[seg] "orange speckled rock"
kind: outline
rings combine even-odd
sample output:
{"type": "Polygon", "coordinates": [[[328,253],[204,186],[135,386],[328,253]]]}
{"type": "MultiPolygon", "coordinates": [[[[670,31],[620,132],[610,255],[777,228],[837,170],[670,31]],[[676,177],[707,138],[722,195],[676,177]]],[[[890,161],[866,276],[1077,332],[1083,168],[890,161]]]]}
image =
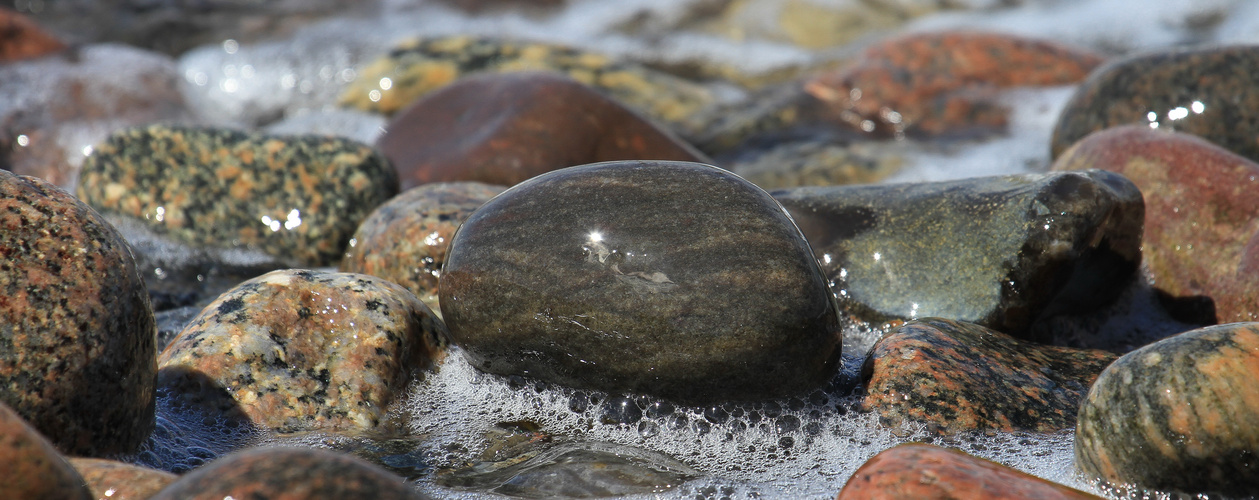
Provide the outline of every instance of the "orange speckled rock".
{"type": "Polygon", "coordinates": [[[1108,129],[1089,135],[1062,154],[1053,165],[1054,170],[1104,169],[1122,174],[1133,182],[1143,193],[1146,204],[1143,251],[1152,283],[1161,293],[1168,309],[1184,321],[1208,323],[1259,320],[1259,274],[1244,267],[1243,254],[1247,244],[1259,231],[1259,164],[1193,135],[1158,131],[1145,126],[1132,125],[1108,129]]]}
{"type": "Polygon", "coordinates": [[[824,114],[828,120],[881,136],[889,136],[915,132],[926,135],[965,134],[988,129],[1000,130],[1005,127],[1007,111],[995,101],[996,89],[1020,86],[1043,86],[1068,84],[1082,80],[1103,59],[1090,52],[1049,42],[1002,34],[945,32],[915,34],[889,40],[867,49],[858,62],[840,71],[821,75],[805,82],[806,92],[825,105],[824,114]]]}
{"type": "Polygon", "coordinates": [[[1000,464],[969,455],[960,451],[926,444],[911,443],[890,448],[873,457],[857,470],[838,495],[837,500],[895,499],[916,500],[949,500],[956,499],[979,500],[1020,499],[1060,500],[1077,499],[1098,499],[1094,495],[1048,481],[1000,464]]]}
{"type": "Polygon", "coordinates": [[[63,500],[80,499],[89,500],[93,498],[80,475],[57,451],[48,441],[5,404],[0,403],[0,465],[0,484],[5,498],[29,500],[63,500]]]}
{"type": "Polygon", "coordinates": [[[29,18],[8,8],[0,7],[0,64],[22,59],[35,58],[65,49],[66,45],[60,40],[43,30],[29,18]]]}
{"type": "Polygon", "coordinates": [[[867,395],[863,401],[864,408],[878,412],[885,422],[898,424],[905,420],[928,423],[934,428],[948,432],[971,429],[1022,430],[1052,432],[1073,426],[1080,402],[1093,380],[1117,356],[1108,352],[1032,344],[977,325],[936,318],[927,318],[908,323],[890,332],[874,345],[863,367],[867,395]]]}
{"type": "Polygon", "coordinates": [[[412,293],[395,284],[367,275],[282,269],[242,283],[206,307],[165,349],[159,359],[159,388],[171,391],[177,399],[233,415],[238,410],[258,426],[282,432],[313,430],[371,430],[377,425],[396,392],[407,384],[413,371],[427,367],[444,356],[448,335],[444,326],[412,293]]]}
{"type": "Polygon", "coordinates": [[[1192,330],[1138,349],[1120,358],[1101,374],[1081,406],[1075,440],[1076,465],[1084,472],[1113,483],[1134,484],[1141,488],[1232,497],[1249,497],[1259,490],[1259,462],[1255,461],[1259,443],[1259,353],[1259,323],[1235,323],[1192,330]]]}
{"type": "Polygon", "coordinates": [[[360,224],[340,265],[340,271],[368,274],[386,279],[406,287],[434,311],[438,313],[438,282],[449,242],[455,231],[470,214],[492,197],[503,191],[505,187],[472,182],[429,184],[410,189],[379,207],[360,224]]]}
{"type": "Polygon", "coordinates": [[[110,460],[72,457],[67,459],[82,476],[95,498],[113,500],[145,500],[179,478],[175,474],[110,460]]]}
{"type": "Polygon", "coordinates": [[[590,163],[618,160],[671,160],[707,162],[701,153],[619,103],[574,80],[557,74],[529,72],[479,75],[468,77],[437,91],[402,112],[388,125],[387,131],[376,143],[397,169],[404,189],[431,182],[470,181],[510,185],[552,170],[590,163]]]}
{"type": "Polygon", "coordinates": [[[302,500],[335,500],[358,499],[397,500],[427,498],[406,485],[402,478],[353,456],[324,450],[296,448],[257,448],[228,455],[187,474],[151,498],[151,500],[222,500],[226,498],[247,499],[302,500]]]}

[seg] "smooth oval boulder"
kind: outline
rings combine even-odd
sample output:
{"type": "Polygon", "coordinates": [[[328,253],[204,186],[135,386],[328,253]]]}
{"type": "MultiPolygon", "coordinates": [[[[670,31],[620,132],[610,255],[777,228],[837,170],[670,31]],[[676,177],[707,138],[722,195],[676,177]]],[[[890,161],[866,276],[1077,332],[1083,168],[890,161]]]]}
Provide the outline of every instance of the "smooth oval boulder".
{"type": "Polygon", "coordinates": [[[836,306],[807,243],[784,210],[762,190],[729,172],[707,165],[682,162],[609,162],[570,168],[541,175],[509,189],[475,211],[453,237],[439,287],[441,307],[452,334],[478,368],[493,373],[527,375],[570,386],[615,391],[637,391],[688,402],[756,399],[785,395],[815,387],[832,377],[841,349],[836,306]]]}
{"type": "Polygon", "coordinates": [[[45,435],[63,452],[93,456],[134,451],[144,440],[155,423],[155,322],[147,293],[127,242],[95,211],[66,192],[42,180],[0,171],[0,398],[45,435]]]}
{"type": "Polygon", "coordinates": [[[77,195],[95,209],[144,221],[153,231],[196,245],[253,247],[301,265],[322,266],[336,264],[357,224],[377,206],[398,193],[397,175],[386,159],[369,146],[350,140],[312,136],[285,137],[250,134],[228,129],[178,127],[157,125],[118,132],[96,147],[84,163],[77,195]]]}
{"type": "Polygon", "coordinates": [[[1144,264],[1164,306],[1181,321],[1208,324],[1259,320],[1259,273],[1247,269],[1245,253],[1247,242],[1259,233],[1259,164],[1194,135],[1157,130],[1144,126],[1120,126],[1096,132],[1077,142],[1057,159],[1052,168],[1058,170],[1105,169],[1124,175],[1140,189],[1146,199],[1144,249],[1144,264]]]}
{"type": "Polygon", "coordinates": [[[341,500],[348,499],[417,500],[426,498],[404,483],[404,479],[354,456],[320,449],[274,447],[276,448],[257,448],[234,453],[218,459],[185,475],[156,494],[149,500],[208,500],[268,498],[291,500],[341,500]]]}
{"type": "Polygon", "coordinates": [[[38,500],[89,500],[94,498],[80,475],[58,452],[50,442],[4,403],[0,402],[0,463],[5,464],[0,469],[0,481],[6,498],[38,500]]]}
{"type": "Polygon", "coordinates": [[[884,450],[863,464],[852,476],[838,495],[837,500],[885,499],[890,500],[937,500],[966,499],[973,500],[1024,499],[1086,500],[1100,497],[1039,478],[1015,469],[956,450],[927,444],[909,443],[884,450]]]}
{"type": "Polygon", "coordinates": [[[672,135],[617,102],[576,81],[558,74],[528,72],[478,75],[462,79],[435,92],[396,115],[376,144],[398,170],[403,190],[429,182],[470,181],[510,185],[552,170],[590,163],[619,160],[660,160],[705,161],[703,155],[672,135]]]}
{"type": "Polygon", "coordinates": [[[1141,257],[1143,206],[1141,194],[1131,182],[1112,172],[1092,171],[976,178],[942,182],[861,186],[806,187],[772,192],[804,231],[843,309],[869,323],[933,316],[974,323],[1017,336],[1025,335],[1036,318],[1095,309],[1115,298],[1134,276],[1141,257]]]}
{"type": "Polygon", "coordinates": [[[412,294],[397,284],[366,275],[282,269],[242,283],[207,306],[166,348],[159,359],[158,387],[180,400],[233,418],[243,416],[257,426],[281,432],[364,430],[374,429],[385,413],[385,408],[411,379],[412,372],[426,368],[443,358],[448,337],[443,324],[412,294]]]}
{"type": "Polygon", "coordinates": [[[1176,335],[1124,355],[1101,374],[1081,406],[1075,438],[1076,464],[1083,473],[1117,484],[1133,484],[1141,488],[1192,494],[1249,497],[1259,490],[1255,454],[1259,447],[1259,372],[1259,322],[1211,326],[1176,335]]]}
{"type": "Polygon", "coordinates": [[[927,423],[931,429],[941,432],[979,430],[1054,432],[1073,426],[1081,401],[1098,375],[1117,355],[1102,351],[1032,344],[977,325],[936,318],[924,318],[893,329],[874,344],[863,366],[862,372],[866,395],[861,403],[864,408],[878,413],[886,425],[901,425],[908,422],[927,423]]]}
{"type": "Polygon", "coordinates": [[[146,500],[179,478],[175,475],[167,472],[111,460],[71,457],[68,461],[82,476],[95,498],[113,500],[146,500]]]}
{"type": "Polygon", "coordinates": [[[1065,106],[1055,127],[1051,144],[1051,155],[1056,158],[1074,143],[1092,132],[1119,125],[1137,124],[1196,135],[1255,161],[1259,161],[1259,90],[1254,84],[1253,74],[1259,74],[1259,44],[1202,48],[1182,48],[1135,55],[1113,61],[1097,69],[1080,86],[1065,106]]]}
{"type": "Polygon", "coordinates": [[[473,182],[427,184],[408,190],[379,207],[366,218],[355,233],[338,269],[343,272],[362,273],[383,278],[406,287],[435,312],[439,312],[438,299],[438,284],[450,240],[457,229],[470,214],[492,197],[503,191],[505,187],[473,182]]]}

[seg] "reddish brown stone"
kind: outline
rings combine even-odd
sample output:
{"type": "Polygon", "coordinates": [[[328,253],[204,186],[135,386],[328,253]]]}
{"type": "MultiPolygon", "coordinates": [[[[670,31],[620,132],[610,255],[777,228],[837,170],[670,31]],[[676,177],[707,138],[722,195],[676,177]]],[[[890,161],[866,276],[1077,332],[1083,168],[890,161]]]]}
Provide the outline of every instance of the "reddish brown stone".
{"type": "Polygon", "coordinates": [[[257,448],[232,454],[214,461],[189,473],[154,496],[150,500],[208,500],[269,498],[278,500],[407,499],[427,498],[405,484],[403,479],[356,457],[324,450],[297,448],[257,448]]]}
{"type": "Polygon", "coordinates": [[[1094,495],[1042,479],[1003,465],[969,455],[960,451],[926,444],[912,443],[897,446],[884,451],[873,457],[857,470],[838,495],[837,500],[896,499],[916,500],[947,499],[989,500],[1004,499],[1097,499],[1094,495]]]}
{"type": "Polygon", "coordinates": [[[823,119],[853,126],[858,130],[884,136],[915,132],[927,135],[962,134],[989,129],[1001,130],[1007,123],[1007,110],[995,101],[996,90],[1007,87],[1060,85],[1080,81],[1103,60],[1096,54],[1050,42],[1002,34],[946,32],[918,34],[892,39],[869,48],[856,63],[840,71],[821,75],[805,82],[806,92],[822,103],[823,119]]]}
{"type": "Polygon", "coordinates": [[[507,73],[470,76],[435,92],[399,113],[376,144],[396,167],[404,190],[423,183],[451,181],[478,181],[493,184],[511,185],[551,170],[589,163],[618,160],[660,160],[707,161],[699,152],[627,108],[592,89],[560,75],[545,73],[507,73]]]}
{"type": "Polygon", "coordinates": [[[82,476],[95,498],[113,500],[146,500],[168,485],[179,478],[175,474],[110,460],[87,458],[69,458],[69,462],[82,476]]]}
{"type": "MultiPolygon", "coordinates": [[[[1127,176],[1142,192],[1146,202],[1144,248],[1145,262],[1153,284],[1164,296],[1169,309],[1182,320],[1224,323],[1259,320],[1259,273],[1243,271],[1243,254],[1248,242],[1259,229],[1259,165],[1196,136],[1155,130],[1145,126],[1134,125],[1108,129],[1091,134],[1067,150],[1054,164],[1054,170],[1106,169],[1127,176]]],[[[1253,250],[1249,262],[1255,262],[1253,250]]]]}
{"type": "Polygon", "coordinates": [[[39,57],[66,49],[66,45],[60,40],[43,30],[31,19],[8,8],[0,7],[0,63],[39,57]]]}
{"type": "Polygon", "coordinates": [[[83,478],[56,450],[48,441],[5,404],[0,403],[0,472],[0,484],[5,498],[39,500],[92,499],[91,492],[85,487],[83,478]]]}

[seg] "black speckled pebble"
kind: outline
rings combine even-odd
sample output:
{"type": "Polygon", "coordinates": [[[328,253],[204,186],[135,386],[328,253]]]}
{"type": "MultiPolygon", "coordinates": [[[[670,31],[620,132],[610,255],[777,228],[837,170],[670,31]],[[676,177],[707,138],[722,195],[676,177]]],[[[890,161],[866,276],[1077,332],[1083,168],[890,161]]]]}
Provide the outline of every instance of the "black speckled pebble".
{"type": "Polygon", "coordinates": [[[12,407],[64,452],[92,456],[129,452],[141,444],[155,424],[154,401],[156,327],[148,296],[127,243],[100,215],[76,198],[41,179],[0,171],[0,401],[12,407]]]}
{"type": "Polygon", "coordinates": [[[836,306],[808,245],[780,205],[759,188],[726,171],[699,163],[627,161],[583,165],[540,175],[508,190],[476,210],[453,237],[440,283],[440,302],[448,327],[478,368],[495,373],[529,375],[572,386],[613,391],[639,391],[684,401],[746,400],[789,394],[817,386],[832,376],[841,349],[836,306]]]}
{"type": "Polygon", "coordinates": [[[154,231],[194,244],[217,246],[250,246],[300,265],[328,266],[337,263],[351,235],[365,216],[398,192],[397,174],[387,160],[369,146],[349,140],[311,136],[290,137],[253,135],[227,129],[170,127],[158,125],[118,132],[96,147],[84,163],[77,196],[102,212],[115,213],[146,221],[154,231]]]}

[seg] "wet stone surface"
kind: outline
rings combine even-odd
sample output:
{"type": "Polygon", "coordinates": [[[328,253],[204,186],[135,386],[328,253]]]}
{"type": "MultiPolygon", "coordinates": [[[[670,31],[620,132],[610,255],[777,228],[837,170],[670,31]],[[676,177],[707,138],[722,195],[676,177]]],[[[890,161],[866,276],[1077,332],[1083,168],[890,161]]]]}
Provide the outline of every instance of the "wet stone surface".
{"type": "Polygon", "coordinates": [[[376,144],[398,170],[403,190],[429,182],[470,181],[510,185],[552,170],[601,161],[628,160],[671,160],[707,162],[701,153],[624,106],[593,89],[563,75],[535,72],[487,74],[466,77],[429,95],[396,116],[376,144]]]}
{"type": "Polygon", "coordinates": [[[686,162],[610,162],[566,169],[539,176],[506,191],[473,213],[452,240],[439,292],[443,313],[457,342],[466,349],[478,368],[497,374],[525,374],[574,387],[639,391],[690,401],[744,400],[799,392],[823,383],[832,376],[840,353],[837,312],[806,242],[778,204],[760,189],[719,168],[686,162]]]}
{"type": "Polygon", "coordinates": [[[175,474],[110,460],[86,458],[70,458],[69,462],[82,476],[95,498],[113,500],[145,500],[179,478],[175,474]]]}
{"type": "Polygon", "coordinates": [[[366,218],[355,233],[339,268],[342,272],[361,273],[380,277],[403,286],[410,290],[434,312],[439,312],[438,299],[438,281],[445,261],[449,242],[456,230],[471,213],[506,188],[475,182],[426,184],[406,191],[379,207],[366,218]]]}
{"type": "Polygon", "coordinates": [[[154,419],[155,332],[153,314],[142,282],[127,244],[113,227],[78,199],[41,179],[0,172],[0,398],[66,453],[97,455],[131,451],[138,446],[152,428],[154,419]]]}
{"type": "Polygon", "coordinates": [[[235,453],[216,460],[184,476],[155,495],[150,500],[221,500],[225,498],[281,498],[295,500],[323,500],[353,498],[369,498],[385,500],[427,498],[403,483],[403,479],[367,462],[349,455],[319,449],[274,447],[276,448],[257,448],[235,453]]]}
{"type": "Polygon", "coordinates": [[[978,500],[992,500],[1016,498],[1059,499],[1095,499],[1099,497],[1036,477],[1015,469],[952,449],[926,444],[911,443],[897,446],[881,452],[861,466],[848,481],[838,496],[838,500],[856,500],[876,498],[894,500],[945,499],[964,498],[978,500]]]}
{"type": "Polygon", "coordinates": [[[397,193],[397,176],[390,164],[369,146],[345,139],[306,136],[288,137],[251,134],[225,129],[172,127],[156,125],[119,132],[97,147],[85,163],[77,196],[102,212],[122,215],[146,222],[151,230],[194,245],[252,247],[301,265],[329,265],[338,261],[353,230],[370,211],[397,193]]]}
{"type": "Polygon", "coordinates": [[[1255,450],[1259,449],[1259,390],[1253,382],[1259,375],[1259,323],[1233,323],[1189,331],[1144,347],[1122,356],[1100,375],[1081,407],[1075,442],[1076,464],[1082,472],[1121,486],[1126,484],[1166,491],[1246,497],[1259,490],[1259,480],[1255,473],[1255,450]]]}
{"type": "Polygon", "coordinates": [[[911,322],[893,330],[874,345],[862,369],[866,395],[862,403],[866,409],[878,412],[883,422],[891,426],[920,421],[941,433],[975,429],[1010,431],[1022,430],[1053,432],[1073,427],[1081,401],[1095,378],[1117,355],[1102,351],[1040,345],[1022,341],[977,325],[933,318],[911,322]]]}
{"type": "Polygon", "coordinates": [[[5,7],[0,9],[0,63],[7,63],[18,60],[36,58],[66,49],[66,44],[55,36],[43,30],[33,19],[5,7]]]}
{"type": "Polygon", "coordinates": [[[732,171],[765,189],[774,189],[801,186],[819,186],[874,183],[894,173],[901,167],[902,161],[894,154],[869,145],[853,146],[804,141],[788,143],[771,149],[748,160],[735,162],[732,166],[732,171]]]}
{"type": "Polygon", "coordinates": [[[442,358],[448,335],[440,321],[408,291],[398,285],[366,275],[282,269],[243,283],[206,307],[163,352],[159,360],[158,386],[189,404],[215,410],[229,417],[242,415],[258,426],[281,432],[314,430],[361,431],[374,429],[384,415],[385,407],[410,380],[413,370],[425,369],[442,358]]]}
{"type": "Polygon", "coordinates": [[[1144,264],[1167,309],[1183,321],[1207,324],[1259,320],[1259,273],[1247,268],[1244,253],[1248,242],[1259,233],[1259,164],[1231,152],[1193,135],[1155,130],[1142,126],[1132,125],[1107,129],[1088,136],[1063,153],[1052,167],[1056,170],[1102,169],[1123,174],[1140,189],[1146,201],[1144,247],[1144,264]]]}
{"type": "Polygon", "coordinates": [[[5,464],[0,470],[0,483],[4,488],[4,495],[10,498],[31,499],[45,499],[88,500],[94,498],[79,474],[58,452],[50,442],[4,403],[0,402],[0,463],[5,464]]]}
{"type": "Polygon", "coordinates": [[[1138,124],[1197,135],[1254,161],[1259,160],[1259,90],[1250,76],[1259,72],[1259,45],[1235,45],[1222,47],[1167,50],[1137,55],[1113,61],[1093,73],[1080,87],[1064,109],[1055,128],[1051,144],[1053,156],[1057,157],[1071,145],[1092,132],[1117,125],[1138,124]]]}
{"type": "Polygon", "coordinates": [[[934,183],[857,186],[807,187],[772,192],[798,223],[827,275],[842,308],[870,323],[930,316],[973,322],[1018,337],[1039,317],[1096,309],[1115,297],[1132,278],[1140,260],[1143,209],[1141,193],[1124,177],[1105,171],[976,178],[934,183]]]}

